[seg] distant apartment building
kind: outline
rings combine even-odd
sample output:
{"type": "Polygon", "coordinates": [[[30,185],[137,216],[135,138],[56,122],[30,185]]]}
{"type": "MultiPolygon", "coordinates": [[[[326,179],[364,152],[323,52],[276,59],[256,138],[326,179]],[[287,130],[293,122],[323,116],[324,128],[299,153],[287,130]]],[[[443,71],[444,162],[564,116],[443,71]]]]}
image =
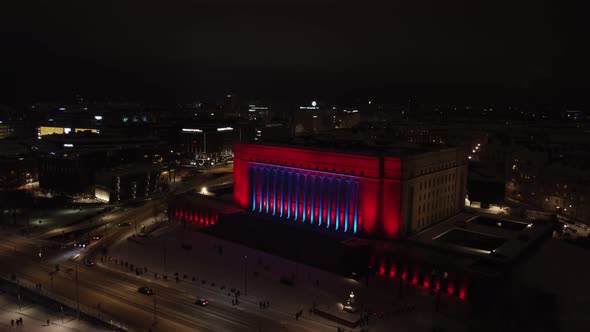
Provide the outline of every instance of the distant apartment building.
{"type": "Polygon", "coordinates": [[[323,107],[315,101],[313,101],[308,105],[299,106],[293,113],[292,130],[294,130],[294,135],[301,135],[316,134],[326,130],[330,130],[336,128],[336,110],[328,107],[323,107]]]}
{"type": "Polygon", "coordinates": [[[150,162],[155,163],[161,162],[161,155],[167,148],[156,138],[151,137],[143,138],[135,138],[116,136],[99,135],[88,133],[79,133],[66,135],[51,135],[37,141],[35,147],[39,152],[39,180],[41,189],[56,192],[70,194],[93,193],[97,174],[106,170],[129,164],[150,162]]]}
{"type": "Polygon", "coordinates": [[[125,165],[115,168],[102,170],[96,175],[96,179],[94,185],[95,190],[94,193],[96,198],[105,202],[114,203],[148,197],[155,193],[159,192],[161,188],[161,182],[162,166],[151,163],[144,164],[139,164],[125,165]]]}

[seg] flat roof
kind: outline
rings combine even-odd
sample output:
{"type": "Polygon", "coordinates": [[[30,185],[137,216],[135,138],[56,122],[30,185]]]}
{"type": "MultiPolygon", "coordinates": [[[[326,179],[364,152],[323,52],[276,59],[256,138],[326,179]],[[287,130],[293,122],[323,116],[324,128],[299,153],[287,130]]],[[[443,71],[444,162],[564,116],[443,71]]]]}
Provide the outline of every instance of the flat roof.
{"type": "Polygon", "coordinates": [[[538,240],[551,234],[551,225],[546,223],[524,221],[509,217],[470,213],[465,212],[450,218],[423,231],[411,237],[410,241],[435,248],[439,248],[458,253],[468,255],[502,263],[508,263],[519,257],[538,240]]]}
{"type": "Polygon", "coordinates": [[[223,214],[229,214],[240,213],[244,211],[240,208],[236,208],[233,202],[229,202],[218,198],[206,195],[195,193],[185,193],[172,197],[169,201],[171,202],[190,205],[199,206],[205,206],[210,207],[217,210],[223,214]]]}
{"type": "Polygon", "coordinates": [[[331,141],[318,139],[311,141],[305,141],[295,140],[287,142],[278,142],[252,143],[252,145],[263,146],[271,146],[318,151],[369,156],[383,156],[400,157],[424,154],[435,152],[450,151],[456,150],[455,148],[435,146],[411,146],[393,145],[389,146],[371,145],[361,140],[338,140],[338,139],[331,141]]]}

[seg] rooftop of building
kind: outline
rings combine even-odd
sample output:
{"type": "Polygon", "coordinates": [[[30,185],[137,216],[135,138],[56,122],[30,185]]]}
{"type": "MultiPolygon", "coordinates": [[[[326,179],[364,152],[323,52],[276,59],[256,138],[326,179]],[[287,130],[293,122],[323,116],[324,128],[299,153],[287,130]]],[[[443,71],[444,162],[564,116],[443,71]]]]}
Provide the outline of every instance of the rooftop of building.
{"type": "Polygon", "coordinates": [[[235,207],[235,205],[230,201],[222,200],[212,196],[206,194],[194,193],[184,193],[173,197],[169,200],[179,205],[207,207],[217,210],[223,214],[231,214],[243,212],[243,210],[235,207]]]}
{"type": "Polygon", "coordinates": [[[43,136],[43,138],[35,143],[40,152],[54,152],[60,150],[74,151],[78,152],[104,150],[111,149],[118,149],[133,148],[145,146],[156,146],[163,143],[156,137],[130,137],[122,135],[110,135],[98,134],[87,132],[80,132],[76,133],[70,133],[66,135],[51,135],[43,136]]]}
{"type": "Polygon", "coordinates": [[[121,176],[129,174],[147,173],[152,171],[161,169],[161,166],[158,164],[142,162],[140,163],[136,163],[123,165],[116,167],[104,170],[98,175],[99,177],[104,176],[112,177],[113,176],[121,176]]]}
{"type": "Polygon", "coordinates": [[[518,259],[536,243],[541,240],[550,236],[552,229],[552,225],[546,222],[526,221],[504,216],[470,213],[465,212],[450,218],[423,231],[411,237],[410,241],[424,246],[455,253],[464,256],[469,256],[477,259],[478,263],[483,266],[488,263],[501,265],[513,263],[518,259]]]}
{"type": "Polygon", "coordinates": [[[17,157],[23,155],[29,155],[29,149],[23,144],[15,140],[9,139],[2,139],[0,142],[0,157],[4,157],[6,158],[13,157],[17,157]]]}
{"type": "Polygon", "coordinates": [[[407,157],[432,153],[449,151],[456,151],[456,148],[438,145],[426,145],[408,144],[400,142],[381,142],[377,143],[368,139],[364,134],[358,134],[353,130],[335,130],[318,135],[308,136],[301,136],[286,140],[279,140],[267,141],[263,143],[252,143],[256,145],[267,146],[277,146],[289,148],[307,149],[317,151],[373,156],[407,157]]]}

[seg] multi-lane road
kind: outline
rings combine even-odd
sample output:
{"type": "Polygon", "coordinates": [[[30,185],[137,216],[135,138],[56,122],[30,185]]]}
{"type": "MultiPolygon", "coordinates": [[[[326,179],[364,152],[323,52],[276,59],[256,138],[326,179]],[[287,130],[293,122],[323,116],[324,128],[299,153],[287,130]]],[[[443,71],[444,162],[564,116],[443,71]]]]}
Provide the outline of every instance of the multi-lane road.
{"type": "Polygon", "coordinates": [[[43,291],[51,298],[66,298],[70,304],[75,303],[78,297],[81,306],[85,308],[99,308],[103,315],[131,330],[144,331],[178,331],[182,330],[201,331],[260,331],[289,331],[278,322],[252,312],[239,306],[234,307],[212,301],[208,307],[201,307],[194,304],[197,296],[167,286],[123,273],[97,267],[88,267],[72,260],[61,263],[59,272],[55,273],[55,265],[43,259],[35,258],[34,254],[35,246],[22,240],[17,242],[18,251],[14,251],[10,244],[3,243],[0,247],[0,263],[4,272],[15,275],[20,284],[43,284],[43,291]],[[140,294],[137,289],[143,285],[154,289],[155,295],[151,296],[140,294]],[[155,317],[157,322],[154,326],[154,305],[156,310],[155,317]],[[78,281],[76,287],[76,274],[78,281]]]}
{"type": "MultiPolygon", "coordinates": [[[[72,247],[44,246],[51,237],[46,234],[42,239],[31,237],[22,237],[7,233],[0,234],[0,264],[2,277],[9,278],[14,274],[21,285],[43,285],[41,291],[49,297],[66,302],[69,306],[80,307],[132,331],[309,331],[324,330],[328,327],[312,322],[302,322],[294,326],[294,318],[284,312],[258,310],[257,304],[244,301],[239,305],[232,305],[229,300],[221,300],[221,296],[211,295],[209,306],[201,307],[194,303],[198,294],[193,294],[191,288],[177,288],[175,283],[162,283],[152,279],[102,267],[98,264],[92,267],[85,266],[82,259],[95,256],[99,247],[112,245],[118,241],[123,241],[136,231],[135,225],[154,217],[154,211],[162,211],[165,202],[163,197],[146,202],[143,206],[116,210],[103,218],[104,222],[93,225],[92,234],[102,233],[103,238],[84,250],[72,247]],[[151,296],[139,293],[138,288],[143,286],[152,287],[155,294],[151,296]],[[128,226],[117,226],[123,222],[129,222],[128,226]],[[59,263],[59,271],[55,270],[59,263]]],[[[174,191],[178,193],[205,186],[213,186],[226,183],[231,175],[212,177],[206,175],[191,181],[184,182],[174,191]]],[[[51,235],[80,231],[83,227],[74,225],[49,233],[51,235]]],[[[80,239],[85,239],[88,233],[81,231],[80,239]]],[[[199,292],[199,286],[193,286],[194,292],[199,292]]]]}

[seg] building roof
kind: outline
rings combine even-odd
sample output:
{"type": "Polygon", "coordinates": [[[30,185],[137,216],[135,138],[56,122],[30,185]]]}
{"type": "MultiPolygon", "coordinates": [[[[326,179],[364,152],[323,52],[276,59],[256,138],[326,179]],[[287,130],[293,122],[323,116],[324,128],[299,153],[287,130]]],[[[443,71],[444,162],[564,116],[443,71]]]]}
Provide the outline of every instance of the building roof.
{"type": "Polygon", "coordinates": [[[463,255],[467,255],[492,264],[507,265],[512,264],[536,243],[544,238],[548,237],[551,232],[551,225],[544,223],[535,223],[519,220],[514,218],[470,213],[461,213],[429,228],[411,237],[410,241],[423,245],[463,255]]]}
{"type": "Polygon", "coordinates": [[[316,151],[372,156],[376,156],[405,157],[444,151],[454,151],[454,148],[435,146],[413,146],[397,144],[398,145],[375,145],[369,144],[365,141],[359,139],[351,140],[333,139],[317,137],[313,138],[301,138],[292,140],[288,142],[278,142],[252,143],[255,145],[263,145],[277,146],[298,149],[304,149],[316,151]]]}
{"type": "Polygon", "coordinates": [[[213,197],[201,194],[195,193],[184,193],[186,194],[176,195],[170,199],[171,203],[176,205],[193,206],[202,206],[211,208],[217,210],[223,214],[231,214],[243,212],[243,210],[235,207],[235,205],[231,202],[226,201],[213,197]]]}

